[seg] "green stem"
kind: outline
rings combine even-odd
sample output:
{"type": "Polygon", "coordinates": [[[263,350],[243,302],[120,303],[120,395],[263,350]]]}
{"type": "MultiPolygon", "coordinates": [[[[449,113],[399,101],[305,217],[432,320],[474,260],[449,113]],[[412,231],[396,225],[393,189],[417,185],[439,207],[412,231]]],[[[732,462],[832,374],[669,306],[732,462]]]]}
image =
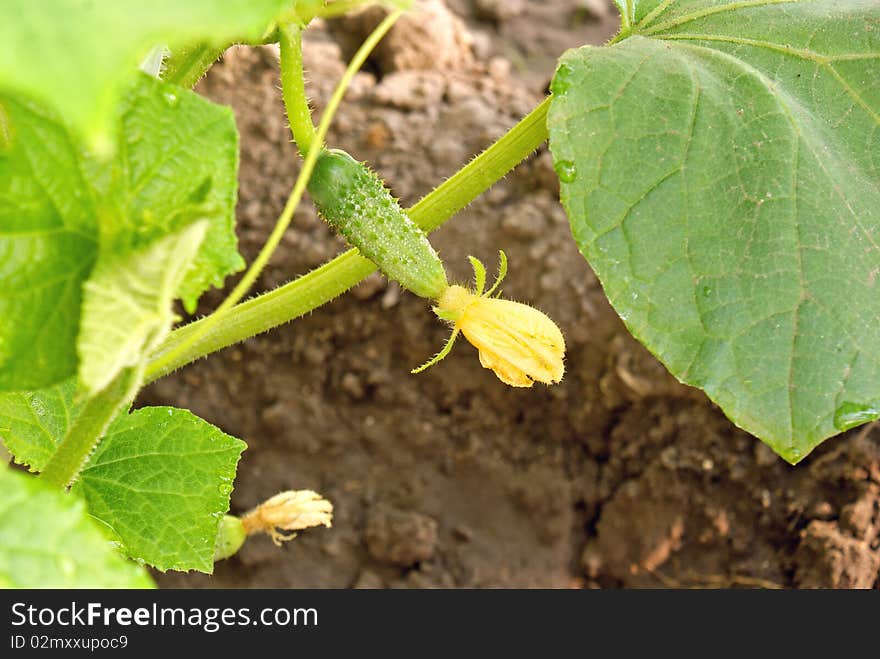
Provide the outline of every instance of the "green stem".
{"type": "Polygon", "coordinates": [[[123,370],[110,385],[89,400],[68,430],[40,475],[43,480],[56,487],[66,487],[74,481],[90,455],[103,437],[109,425],[118,414],[131,405],[143,381],[144,367],[142,365],[123,370]]]}
{"type": "Polygon", "coordinates": [[[213,46],[203,43],[198,43],[174,49],[165,60],[160,79],[190,89],[202,78],[216,61],[231,47],[236,45],[259,46],[277,42],[277,31],[273,28],[264,33],[261,38],[250,40],[239,40],[228,42],[221,46],[213,46]]]}
{"type": "Polygon", "coordinates": [[[283,99],[292,133],[302,157],[306,156],[314,143],[316,130],[313,122],[305,85],[302,50],[302,36],[303,28],[297,24],[292,24],[279,29],[280,55],[280,67],[283,99]]]}
{"type": "MultiPolygon", "coordinates": [[[[196,341],[192,341],[210,317],[196,321],[175,330],[158,349],[147,369],[146,382],[151,382],[199,358],[295,319],[332,300],[354,286],[374,271],[377,267],[354,250],[349,250],[321,267],[279,288],[239,304],[226,313],[222,324],[215,325],[196,341]]],[[[549,98],[544,101],[500,139],[461,170],[425,197],[408,211],[412,219],[428,232],[434,230],[494,184],[532,153],[547,139],[546,116],[549,105],[549,98]]]]}
{"type": "Polygon", "coordinates": [[[201,79],[213,64],[225,52],[225,48],[212,47],[202,43],[190,47],[173,51],[170,56],[166,59],[161,76],[162,80],[190,89],[201,79]]]}

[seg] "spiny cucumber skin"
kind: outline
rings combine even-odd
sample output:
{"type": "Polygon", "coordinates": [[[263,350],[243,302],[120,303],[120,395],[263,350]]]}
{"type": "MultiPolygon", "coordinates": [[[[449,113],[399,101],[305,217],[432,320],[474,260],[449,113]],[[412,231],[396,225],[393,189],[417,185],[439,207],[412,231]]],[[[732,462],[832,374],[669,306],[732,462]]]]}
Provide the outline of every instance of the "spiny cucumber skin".
{"type": "Polygon", "coordinates": [[[448,284],[443,264],[421,228],[412,221],[382,182],[366,165],[357,161],[343,150],[323,150],[318,158],[308,189],[321,217],[344,236],[351,245],[357,247],[363,256],[374,262],[388,278],[396,281],[403,287],[424,298],[437,299],[447,288],[448,284]]]}

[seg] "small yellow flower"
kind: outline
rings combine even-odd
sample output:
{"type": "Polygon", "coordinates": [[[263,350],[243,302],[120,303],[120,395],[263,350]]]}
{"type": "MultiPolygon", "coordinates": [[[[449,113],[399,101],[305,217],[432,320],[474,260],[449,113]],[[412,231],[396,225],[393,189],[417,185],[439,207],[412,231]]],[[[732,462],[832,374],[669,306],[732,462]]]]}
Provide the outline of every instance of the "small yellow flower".
{"type": "Polygon", "coordinates": [[[453,332],[443,349],[435,358],[412,372],[419,372],[443,359],[449,353],[458,334],[462,333],[479,351],[480,362],[486,368],[492,369],[502,382],[515,387],[530,387],[536,381],[548,384],[559,382],[563,378],[565,345],[563,335],[554,322],[543,313],[525,304],[492,297],[506,273],[506,257],[502,251],[498,278],[490,290],[484,293],[486,273],[483,263],[469,256],[475,272],[476,286],[474,292],[457,285],[449,286],[437,301],[434,311],[440,317],[453,324],[453,332]]]}
{"type": "Polygon", "coordinates": [[[292,539],[296,536],[295,531],[322,525],[328,528],[332,526],[333,505],[316,492],[307,490],[285,491],[272,497],[241,517],[241,522],[248,536],[261,532],[269,534],[275,544],[292,539]],[[284,530],[293,533],[283,533],[284,530]]]}

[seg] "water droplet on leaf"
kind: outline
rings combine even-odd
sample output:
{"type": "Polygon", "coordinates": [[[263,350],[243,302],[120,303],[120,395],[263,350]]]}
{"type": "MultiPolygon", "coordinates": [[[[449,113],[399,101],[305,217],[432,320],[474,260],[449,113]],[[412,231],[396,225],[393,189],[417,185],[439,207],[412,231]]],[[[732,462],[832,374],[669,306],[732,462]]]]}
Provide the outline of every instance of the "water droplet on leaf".
{"type": "Polygon", "coordinates": [[[572,161],[566,160],[562,160],[554,163],[554,170],[556,171],[557,175],[562,182],[570,183],[576,180],[577,176],[577,170],[575,165],[572,161]]]}
{"type": "Polygon", "coordinates": [[[845,402],[835,411],[834,418],[834,425],[836,429],[843,431],[873,420],[880,418],[880,409],[874,406],[854,403],[850,402],[845,402]]]}

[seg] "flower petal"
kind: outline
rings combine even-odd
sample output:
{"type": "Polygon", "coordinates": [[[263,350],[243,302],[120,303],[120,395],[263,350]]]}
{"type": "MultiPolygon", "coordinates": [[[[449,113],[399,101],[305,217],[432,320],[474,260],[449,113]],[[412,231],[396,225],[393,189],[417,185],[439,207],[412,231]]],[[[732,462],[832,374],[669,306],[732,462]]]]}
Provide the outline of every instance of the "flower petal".
{"type": "Polygon", "coordinates": [[[481,360],[484,352],[492,370],[505,372],[509,380],[522,380],[509,374],[519,371],[532,379],[549,384],[560,381],[564,373],[564,337],[554,322],[543,313],[527,305],[507,300],[488,298],[480,298],[467,307],[458,324],[467,339],[481,351],[481,360]]]}
{"type": "Polygon", "coordinates": [[[517,387],[530,387],[535,383],[532,379],[528,377],[526,373],[500,358],[496,355],[487,351],[481,350],[479,353],[480,364],[487,369],[491,369],[502,382],[510,386],[517,387]]]}

